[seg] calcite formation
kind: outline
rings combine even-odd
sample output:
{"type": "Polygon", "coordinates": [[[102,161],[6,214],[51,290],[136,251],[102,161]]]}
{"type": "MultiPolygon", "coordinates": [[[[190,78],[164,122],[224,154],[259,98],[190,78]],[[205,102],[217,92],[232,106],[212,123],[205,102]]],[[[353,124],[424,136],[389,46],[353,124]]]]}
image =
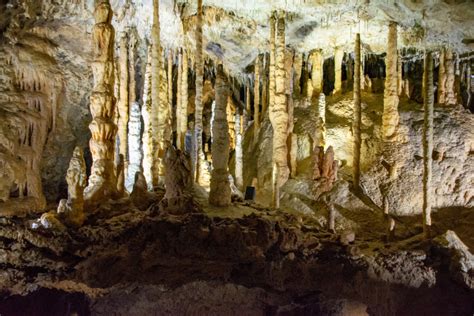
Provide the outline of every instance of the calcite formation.
{"type": "Polygon", "coordinates": [[[361,126],[362,122],[361,93],[361,46],[360,35],[358,32],[356,35],[354,53],[354,88],[353,86],[354,94],[354,108],[353,131],[354,137],[353,170],[353,183],[356,188],[358,188],[360,184],[360,170],[361,148],[361,126]]]}
{"type": "Polygon", "coordinates": [[[74,150],[67,172],[66,179],[68,186],[68,196],[67,200],[61,200],[57,212],[64,220],[66,224],[78,227],[82,225],[86,217],[84,210],[84,190],[87,184],[86,165],[82,148],[76,147],[74,150]]]}
{"type": "Polygon", "coordinates": [[[315,50],[310,54],[309,59],[311,63],[312,68],[311,69],[311,73],[312,93],[311,98],[313,104],[317,103],[319,96],[323,89],[323,64],[324,58],[323,60],[322,54],[320,50],[315,50]]]}
{"type": "Polygon", "coordinates": [[[334,66],[335,76],[334,89],[334,93],[338,93],[342,91],[342,63],[344,55],[344,51],[341,47],[337,47],[335,48],[334,59],[334,66]]]}
{"type": "Polygon", "coordinates": [[[127,174],[125,186],[130,193],[132,191],[136,172],[142,171],[142,163],[143,157],[142,144],[141,140],[142,132],[141,113],[139,104],[135,102],[131,105],[130,112],[130,118],[128,124],[128,131],[129,135],[128,137],[129,145],[128,143],[129,155],[129,164],[127,170],[127,174]]]}
{"type": "Polygon", "coordinates": [[[119,85],[119,98],[117,103],[118,123],[117,125],[118,129],[118,138],[120,146],[119,149],[119,153],[122,154],[125,160],[125,165],[127,165],[128,159],[128,130],[129,108],[129,68],[128,51],[129,47],[128,42],[128,37],[127,33],[123,33],[120,39],[119,72],[120,76],[119,85]]]}
{"type": "Polygon", "coordinates": [[[92,136],[90,143],[90,149],[92,154],[93,162],[88,185],[84,192],[86,201],[86,205],[93,206],[98,204],[116,195],[116,179],[114,171],[114,153],[115,137],[117,132],[117,128],[113,121],[116,100],[113,94],[114,80],[114,46],[115,32],[111,22],[113,14],[110,4],[107,0],[100,0],[97,5],[94,12],[95,23],[92,33],[93,60],[92,67],[94,78],[94,86],[90,100],[90,109],[93,119],[89,126],[92,136]]]}
{"type": "Polygon", "coordinates": [[[388,32],[386,64],[386,74],[384,91],[383,124],[383,128],[382,132],[384,141],[391,141],[395,140],[400,118],[399,117],[398,106],[399,102],[398,91],[397,58],[398,55],[397,50],[397,25],[394,21],[389,24],[388,32]]]}
{"type": "Polygon", "coordinates": [[[273,129],[273,150],[272,157],[273,171],[273,207],[279,208],[279,188],[285,183],[289,176],[288,159],[287,160],[288,148],[287,143],[288,127],[287,96],[285,92],[286,73],[285,72],[285,20],[284,13],[279,13],[277,21],[275,62],[275,90],[274,103],[270,103],[269,114],[273,129]]]}
{"type": "Polygon", "coordinates": [[[254,142],[257,142],[258,140],[259,131],[260,127],[260,81],[262,64],[263,60],[262,59],[262,55],[260,55],[256,58],[255,62],[255,66],[254,87],[254,137],[254,142]]]}
{"type": "Polygon", "coordinates": [[[215,106],[212,130],[213,130],[213,143],[212,168],[209,199],[209,203],[216,206],[228,206],[231,202],[231,192],[228,177],[229,176],[227,163],[229,155],[229,142],[228,127],[226,111],[229,89],[226,76],[222,65],[219,65],[217,69],[215,88],[216,94],[215,106]]]}
{"type": "Polygon", "coordinates": [[[203,50],[202,16],[202,0],[198,0],[197,17],[196,31],[195,35],[196,41],[196,62],[195,60],[196,77],[195,86],[196,84],[195,107],[195,128],[193,140],[194,144],[193,148],[192,161],[193,172],[192,172],[194,180],[199,183],[200,173],[200,167],[203,163],[204,157],[202,148],[203,118],[203,106],[202,101],[203,87],[204,73],[203,50]]]}
{"type": "Polygon", "coordinates": [[[449,105],[451,106],[457,104],[457,97],[455,89],[455,66],[454,55],[451,49],[443,47],[441,50],[439,57],[439,63],[438,86],[438,103],[444,105],[449,105]]]}

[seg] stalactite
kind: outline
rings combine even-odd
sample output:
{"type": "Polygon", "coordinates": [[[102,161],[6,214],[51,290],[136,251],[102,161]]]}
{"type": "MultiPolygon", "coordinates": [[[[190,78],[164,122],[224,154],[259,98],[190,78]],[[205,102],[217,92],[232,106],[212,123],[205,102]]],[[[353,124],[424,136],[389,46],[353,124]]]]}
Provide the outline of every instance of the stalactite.
{"type": "Polygon", "coordinates": [[[466,103],[468,108],[470,106],[472,97],[472,92],[471,65],[471,61],[469,60],[467,61],[466,70],[466,78],[467,96],[467,101],[466,103]]]}
{"type": "Polygon", "coordinates": [[[93,162],[88,186],[85,190],[86,203],[91,206],[95,206],[102,201],[116,194],[116,182],[114,168],[114,153],[115,137],[117,132],[117,128],[113,121],[116,100],[113,94],[114,82],[114,38],[115,32],[111,22],[113,16],[111,7],[108,0],[100,0],[97,5],[94,14],[96,24],[94,25],[93,30],[92,44],[93,50],[93,63],[92,67],[94,78],[94,86],[90,100],[90,108],[93,118],[89,127],[91,131],[92,137],[90,141],[90,149],[92,154],[93,162]]]}
{"type": "Polygon", "coordinates": [[[354,137],[353,170],[353,184],[356,189],[360,187],[360,169],[361,147],[361,103],[361,66],[360,68],[361,60],[361,49],[360,34],[358,33],[356,34],[354,54],[355,66],[353,93],[354,103],[354,107],[353,130],[354,137]]]}
{"type": "Polygon", "coordinates": [[[196,79],[195,86],[196,84],[195,107],[195,128],[193,142],[194,141],[192,159],[192,174],[195,182],[199,183],[200,167],[204,158],[202,147],[203,117],[203,106],[202,102],[203,86],[204,74],[203,51],[202,14],[203,16],[202,4],[202,0],[198,0],[196,32],[195,34],[196,40],[196,61],[195,65],[196,69],[196,79]]]}
{"type": "Polygon", "coordinates": [[[285,73],[287,74],[285,88],[285,93],[287,96],[288,127],[288,138],[287,138],[290,173],[292,178],[296,178],[297,168],[297,135],[293,133],[294,131],[294,102],[293,98],[294,80],[294,73],[293,66],[294,56],[294,52],[289,49],[285,49],[285,73]]]}
{"type": "Polygon", "coordinates": [[[342,91],[342,61],[344,56],[344,52],[341,47],[337,47],[335,50],[334,62],[335,76],[334,89],[334,93],[338,93],[342,91]]]}
{"type": "Polygon", "coordinates": [[[313,149],[316,147],[321,147],[325,148],[326,130],[325,121],[326,123],[326,107],[325,94],[320,92],[317,105],[316,112],[317,125],[315,129],[315,134],[313,138],[313,149]]]}
{"type": "Polygon", "coordinates": [[[230,93],[227,99],[227,106],[226,111],[228,127],[229,141],[229,145],[231,152],[235,147],[236,143],[235,122],[235,117],[236,107],[232,99],[232,97],[230,93]]]}
{"type": "Polygon", "coordinates": [[[251,99],[250,84],[250,80],[248,80],[246,87],[245,85],[246,91],[246,95],[245,99],[246,103],[246,106],[244,110],[243,119],[243,132],[245,133],[251,119],[250,120],[251,106],[251,99]]]}
{"type": "Polygon", "coordinates": [[[423,141],[423,222],[424,233],[427,238],[430,238],[431,222],[431,209],[432,197],[431,193],[432,165],[433,137],[433,105],[434,101],[433,82],[433,60],[430,52],[426,52],[424,64],[423,89],[424,109],[423,141]]]}
{"type": "Polygon", "coordinates": [[[284,12],[282,12],[278,18],[276,40],[275,69],[275,90],[274,103],[271,103],[269,111],[270,119],[273,129],[273,146],[272,161],[274,168],[272,183],[273,181],[273,207],[279,208],[279,188],[288,180],[289,172],[287,157],[288,151],[287,141],[288,129],[287,96],[285,92],[286,79],[285,66],[285,21],[284,12]]]}
{"type": "Polygon", "coordinates": [[[119,95],[120,95],[117,106],[118,118],[118,136],[120,145],[119,150],[119,154],[122,154],[124,157],[124,162],[125,170],[128,163],[128,149],[127,128],[129,116],[129,73],[128,50],[128,37],[125,32],[120,39],[120,49],[119,64],[120,76],[119,95]]]}
{"type": "Polygon", "coordinates": [[[188,115],[187,111],[188,103],[188,58],[186,50],[183,50],[182,57],[182,67],[180,91],[180,97],[179,126],[177,126],[178,138],[178,149],[185,151],[185,144],[186,134],[188,127],[187,115],[188,115]]]}
{"type": "Polygon", "coordinates": [[[255,66],[254,89],[254,143],[257,143],[260,127],[260,80],[262,60],[261,55],[258,55],[255,61],[255,66]]]}
{"type": "Polygon", "coordinates": [[[387,52],[386,61],[386,73],[384,93],[384,104],[382,120],[383,122],[383,137],[384,141],[393,141],[396,135],[399,122],[398,103],[399,103],[398,90],[397,59],[397,24],[391,21],[389,25],[387,52]]]}
{"type": "Polygon", "coordinates": [[[130,114],[130,118],[128,126],[129,134],[128,133],[129,149],[129,165],[127,171],[127,176],[126,180],[125,185],[128,191],[131,192],[134,185],[135,175],[137,172],[141,172],[141,167],[143,156],[142,151],[141,136],[142,132],[141,127],[141,116],[139,103],[135,102],[131,105],[130,114]]]}
{"type": "Polygon", "coordinates": [[[213,130],[212,155],[212,163],[213,169],[211,175],[211,180],[209,198],[209,204],[217,206],[228,206],[231,202],[231,191],[229,181],[228,167],[227,166],[229,155],[229,140],[227,120],[226,110],[229,91],[227,84],[227,79],[224,73],[222,65],[219,65],[217,71],[215,87],[215,105],[216,103],[212,129],[213,130]]]}
{"type": "Polygon", "coordinates": [[[152,111],[151,88],[151,83],[152,79],[151,70],[152,47],[151,44],[148,48],[147,61],[145,68],[144,84],[143,95],[142,116],[143,120],[143,133],[142,137],[143,151],[143,160],[142,164],[143,168],[143,174],[147,182],[149,189],[153,189],[152,173],[153,159],[153,147],[152,136],[153,132],[152,125],[152,111]]]}
{"type": "Polygon", "coordinates": [[[243,159],[242,136],[242,130],[241,117],[239,111],[236,111],[235,116],[235,124],[234,128],[235,128],[236,139],[235,156],[235,182],[238,189],[241,190],[243,189],[243,159]]]}

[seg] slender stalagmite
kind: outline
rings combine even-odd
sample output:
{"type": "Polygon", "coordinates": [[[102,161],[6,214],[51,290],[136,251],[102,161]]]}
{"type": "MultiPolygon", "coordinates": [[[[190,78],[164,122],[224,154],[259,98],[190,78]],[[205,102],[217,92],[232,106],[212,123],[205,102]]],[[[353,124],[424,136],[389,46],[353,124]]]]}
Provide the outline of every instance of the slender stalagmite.
{"type": "Polygon", "coordinates": [[[275,62],[276,44],[275,40],[276,34],[276,14],[277,13],[273,12],[270,18],[270,42],[269,65],[269,103],[268,108],[273,107],[275,100],[275,62]]]}
{"type": "Polygon", "coordinates": [[[181,137],[180,132],[181,120],[183,119],[181,103],[182,103],[182,91],[181,87],[182,75],[182,62],[183,60],[182,49],[179,49],[178,54],[178,62],[177,69],[178,67],[177,82],[177,89],[176,95],[177,93],[177,99],[175,112],[176,128],[176,145],[178,149],[183,150],[185,145],[181,143],[181,137]]]}
{"type": "Polygon", "coordinates": [[[424,165],[423,174],[423,225],[425,237],[430,238],[431,220],[431,190],[432,168],[433,135],[433,105],[434,101],[433,82],[433,61],[431,52],[426,52],[425,56],[424,65],[423,88],[424,110],[423,141],[423,167],[424,165]]]}
{"type": "Polygon", "coordinates": [[[334,66],[335,72],[334,93],[338,93],[342,91],[342,61],[344,56],[344,52],[341,47],[337,47],[335,50],[335,55],[334,59],[335,67],[334,66]]]}
{"type": "Polygon", "coordinates": [[[469,60],[467,61],[466,70],[466,79],[467,95],[468,95],[466,104],[467,104],[468,108],[470,106],[472,95],[472,90],[471,92],[472,87],[471,74],[471,60],[469,60]]]}
{"type": "Polygon", "coordinates": [[[399,122],[398,103],[399,105],[398,88],[397,61],[398,54],[397,53],[397,24],[394,22],[390,22],[388,34],[388,43],[386,61],[386,73],[384,93],[383,116],[382,114],[383,128],[383,137],[384,141],[389,141],[394,140],[399,122]]]}
{"type": "Polygon", "coordinates": [[[254,89],[254,143],[256,143],[258,139],[258,137],[260,126],[260,119],[259,115],[260,109],[260,75],[262,59],[261,60],[261,55],[258,55],[255,61],[255,66],[254,89]]]}
{"type": "Polygon", "coordinates": [[[152,136],[153,132],[151,124],[152,107],[151,98],[151,52],[152,48],[149,44],[147,56],[147,61],[145,69],[143,96],[142,114],[143,122],[143,133],[142,137],[143,151],[143,160],[142,162],[143,174],[147,182],[149,189],[153,189],[152,180],[153,150],[152,136]]]}
{"type": "Polygon", "coordinates": [[[269,64],[267,54],[263,54],[263,58],[262,79],[262,84],[261,103],[262,107],[260,115],[261,119],[259,120],[263,121],[268,105],[268,62],[269,64]]]}
{"type": "Polygon", "coordinates": [[[438,99],[438,104],[445,104],[446,94],[446,89],[445,91],[446,83],[446,72],[445,61],[446,49],[443,47],[440,52],[439,58],[438,79],[437,95],[438,99]]]}
{"type": "Polygon", "coordinates": [[[94,12],[95,23],[92,33],[93,61],[92,65],[93,77],[93,90],[90,99],[90,108],[92,116],[92,121],[89,126],[92,136],[90,143],[90,148],[93,160],[88,186],[85,190],[85,201],[88,206],[92,207],[109,198],[116,196],[117,192],[116,185],[116,179],[114,169],[114,157],[115,137],[117,132],[117,128],[113,121],[115,110],[115,106],[116,100],[113,94],[114,88],[114,45],[115,31],[111,23],[113,13],[110,4],[108,0],[99,0],[94,12]]]}
{"type": "Polygon", "coordinates": [[[272,162],[274,171],[272,176],[273,188],[273,207],[279,208],[279,189],[287,180],[289,176],[288,159],[287,160],[288,150],[287,142],[288,130],[287,95],[285,93],[286,82],[285,63],[285,21],[284,12],[281,12],[278,18],[276,40],[275,69],[275,90],[274,103],[270,103],[269,113],[270,119],[273,129],[273,145],[272,162]]]}
{"type": "Polygon", "coordinates": [[[213,169],[211,174],[211,178],[209,198],[209,204],[217,206],[228,206],[231,202],[231,191],[229,181],[228,167],[229,149],[229,140],[227,118],[226,110],[227,106],[227,101],[229,90],[226,77],[224,73],[222,65],[218,65],[215,86],[215,110],[212,128],[213,133],[212,148],[212,163],[213,169]]]}
{"type": "Polygon", "coordinates": [[[188,58],[186,50],[183,50],[182,59],[182,63],[181,84],[180,89],[181,93],[180,102],[180,117],[179,122],[181,123],[177,126],[177,130],[179,138],[178,149],[185,151],[185,140],[186,134],[188,127],[187,115],[188,97],[188,58]]]}
{"type": "MultiPolygon", "coordinates": [[[[173,50],[170,49],[168,52],[167,59],[167,64],[168,68],[167,72],[168,88],[168,102],[169,110],[168,108],[169,114],[169,119],[171,123],[173,120],[173,115],[172,117],[173,109],[173,56],[173,50]]],[[[172,132],[170,129],[170,134],[172,134],[172,132]]]]}
{"type": "Polygon", "coordinates": [[[119,116],[118,123],[118,134],[120,145],[119,150],[119,154],[122,154],[124,158],[124,168],[127,169],[128,157],[128,134],[127,128],[129,116],[129,77],[128,54],[128,38],[126,33],[123,34],[120,40],[120,54],[119,58],[120,76],[119,98],[117,107],[119,116]]]}
{"type": "Polygon", "coordinates": [[[312,65],[311,78],[312,85],[313,89],[312,98],[312,104],[317,104],[319,96],[323,89],[323,59],[322,54],[320,50],[316,50],[311,53],[309,58],[312,65]]]}
{"type": "Polygon", "coordinates": [[[129,163],[127,171],[127,177],[125,183],[125,185],[128,191],[131,192],[134,186],[135,179],[135,175],[137,172],[141,172],[141,169],[143,157],[142,145],[141,140],[142,131],[141,116],[140,106],[138,102],[134,102],[130,108],[130,118],[128,126],[129,133],[128,137],[129,145],[129,163]]]}
{"type": "MultiPolygon", "coordinates": [[[[137,54],[138,38],[136,29],[132,29],[130,32],[128,57],[129,57],[128,63],[129,69],[129,79],[128,86],[129,90],[128,93],[129,98],[128,102],[129,106],[129,110],[133,104],[133,103],[137,102],[137,94],[136,71],[136,67],[135,62],[137,58],[137,54]]],[[[128,159],[126,155],[125,158],[127,164],[128,159]]]]}
{"type": "Polygon", "coordinates": [[[243,189],[243,154],[242,141],[241,118],[238,108],[235,114],[235,127],[234,125],[236,138],[235,157],[235,182],[238,189],[241,190],[243,189]]]}
{"type": "Polygon", "coordinates": [[[196,84],[195,105],[195,130],[193,140],[194,144],[193,145],[192,163],[193,179],[197,182],[199,182],[199,174],[200,162],[204,160],[202,148],[202,138],[203,124],[202,120],[203,116],[203,108],[202,99],[204,75],[203,52],[202,13],[202,0],[198,0],[196,34],[195,32],[196,40],[196,60],[195,65],[196,77],[195,86],[196,84]]]}
{"type": "Polygon", "coordinates": [[[360,184],[360,173],[361,139],[361,79],[360,81],[361,73],[361,50],[360,35],[358,32],[356,35],[354,54],[354,87],[353,85],[354,111],[353,125],[354,141],[353,168],[353,183],[355,188],[359,188],[360,184]]]}

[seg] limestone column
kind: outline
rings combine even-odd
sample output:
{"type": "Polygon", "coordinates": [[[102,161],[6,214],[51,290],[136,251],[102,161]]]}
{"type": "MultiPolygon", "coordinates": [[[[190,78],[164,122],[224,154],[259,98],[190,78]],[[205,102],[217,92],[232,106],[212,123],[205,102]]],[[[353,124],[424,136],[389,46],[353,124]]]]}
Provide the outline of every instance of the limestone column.
{"type": "MultiPolygon", "coordinates": [[[[142,137],[143,151],[143,162],[142,160],[143,174],[149,187],[149,189],[153,189],[152,173],[153,159],[153,145],[152,138],[153,130],[151,124],[152,109],[151,94],[151,64],[152,48],[150,44],[147,51],[147,61],[145,69],[143,96],[142,114],[143,122],[143,133],[142,137]]],[[[135,175],[132,176],[135,178],[135,175]]]]}
{"type": "Polygon", "coordinates": [[[259,120],[263,121],[264,119],[265,114],[268,107],[268,61],[267,54],[264,54],[263,57],[262,81],[262,90],[261,103],[262,107],[261,112],[261,119],[259,120]]]}
{"type": "Polygon", "coordinates": [[[251,99],[250,84],[250,80],[248,80],[246,87],[246,95],[245,99],[246,103],[246,108],[244,109],[243,120],[243,132],[245,133],[250,121],[251,105],[251,99]]]}
{"type": "MultiPolygon", "coordinates": [[[[128,62],[129,70],[128,69],[129,75],[129,80],[128,85],[129,89],[128,93],[129,101],[128,99],[129,109],[130,109],[133,103],[137,102],[137,96],[136,69],[135,63],[137,56],[137,50],[138,40],[136,32],[136,29],[131,29],[129,36],[129,49],[128,54],[129,58],[128,62]]],[[[127,156],[124,156],[126,162],[128,160],[127,156]]]]}
{"type": "Polygon", "coordinates": [[[128,159],[128,145],[127,128],[129,116],[129,74],[128,51],[128,38],[126,33],[123,34],[120,40],[120,54],[119,58],[120,78],[119,93],[120,97],[118,101],[118,134],[120,145],[119,150],[119,154],[122,154],[124,158],[124,168],[127,169],[128,159]]]}
{"type": "Polygon", "coordinates": [[[472,94],[471,88],[472,90],[471,75],[471,59],[467,60],[466,71],[466,77],[467,95],[468,93],[467,102],[467,106],[468,108],[471,102],[472,94]]]}
{"type": "Polygon", "coordinates": [[[129,163],[127,171],[127,177],[125,183],[128,192],[131,192],[134,186],[135,176],[136,172],[141,172],[141,168],[143,157],[142,147],[141,140],[142,131],[141,122],[141,116],[140,107],[138,102],[134,102],[131,106],[130,111],[130,119],[128,124],[128,128],[129,132],[128,136],[129,146],[128,144],[129,152],[129,163]]]}
{"type": "Polygon", "coordinates": [[[311,81],[313,89],[312,98],[312,103],[315,104],[319,98],[319,94],[323,91],[323,63],[324,61],[321,50],[316,50],[311,53],[309,58],[312,66],[311,75],[311,81]]]}
{"type": "Polygon", "coordinates": [[[235,154],[235,182],[238,189],[241,190],[243,189],[243,156],[242,139],[241,118],[240,114],[238,110],[236,110],[235,117],[235,124],[234,128],[235,128],[236,141],[235,154]]]}
{"type": "Polygon", "coordinates": [[[361,79],[361,66],[360,68],[361,60],[361,50],[360,35],[358,32],[356,35],[354,54],[354,59],[355,64],[354,69],[354,84],[353,88],[354,108],[353,129],[354,137],[353,169],[353,184],[356,189],[360,187],[360,174],[361,138],[361,79]]]}
{"type": "Polygon", "coordinates": [[[334,59],[335,65],[334,69],[335,69],[334,93],[338,93],[342,91],[342,61],[344,56],[344,52],[341,47],[337,47],[335,50],[335,55],[334,59]]]}
{"type": "Polygon", "coordinates": [[[403,89],[403,81],[402,72],[403,74],[402,68],[403,66],[401,53],[398,54],[397,62],[397,66],[398,82],[398,96],[401,96],[403,89]]]}
{"type": "Polygon", "coordinates": [[[440,52],[439,58],[438,79],[437,95],[438,99],[438,104],[445,104],[446,100],[446,89],[445,91],[446,83],[446,76],[445,57],[446,51],[444,47],[443,47],[440,52]]]}
{"type": "MultiPolygon", "coordinates": [[[[168,100],[169,110],[168,108],[170,122],[174,121],[173,120],[173,114],[172,116],[173,110],[173,56],[173,52],[171,49],[168,51],[167,60],[167,64],[168,68],[167,72],[168,88],[168,100]]],[[[170,130],[170,134],[172,134],[172,130],[170,130]]],[[[172,128],[172,123],[171,126],[172,128]]]]}
{"type": "Polygon", "coordinates": [[[181,82],[179,89],[180,89],[180,97],[179,126],[177,126],[178,140],[177,145],[178,143],[178,149],[184,151],[185,147],[185,140],[186,134],[188,127],[187,115],[188,97],[188,58],[186,50],[183,49],[182,56],[181,82]]]}
{"type": "Polygon", "coordinates": [[[92,31],[92,36],[93,60],[92,64],[93,78],[93,90],[90,99],[90,108],[92,116],[92,121],[89,126],[92,136],[90,143],[90,148],[93,161],[88,186],[84,191],[86,203],[90,208],[105,200],[116,195],[117,191],[116,186],[116,179],[114,169],[114,153],[115,137],[117,132],[117,128],[113,121],[115,110],[115,106],[116,100],[113,94],[114,88],[114,47],[115,31],[111,23],[113,13],[110,4],[108,0],[99,0],[94,11],[95,24],[92,31]]]}
{"type": "Polygon", "coordinates": [[[423,85],[424,113],[423,138],[423,217],[423,225],[425,237],[430,238],[431,220],[431,202],[432,198],[431,194],[432,164],[433,138],[433,105],[434,101],[433,82],[433,61],[430,51],[425,54],[424,68],[423,85]]]}
{"type": "Polygon", "coordinates": [[[228,167],[229,151],[229,140],[227,118],[226,112],[229,90],[226,77],[224,73],[222,65],[218,65],[215,86],[215,111],[212,128],[213,133],[212,148],[212,165],[213,169],[211,174],[211,178],[209,198],[209,204],[217,206],[228,206],[231,202],[231,191],[229,181],[228,167]]]}
{"type": "Polygon", "coordinates": [[[446,72],[445,95],[445,105],[455,105],[457,102],[457,97],[455,89],[455,66],[454,55],[451,49],[447,49],[445,53],[445,62],[444,60],[446,72]]]}
{"type": "Polygon", "coordinates": [[[181,136],[180,132],[181,120],[183,119],[181,114],[182,110],[181,104],[182,102],[182,91],[181,87],[182,77],[182,62],[183,60],[182,49],[179,49],[178,54],[178,63],[177,67],[178,71],[177,80],[177,93],[177,100],[175,112],[176,124],[176,147],[181,150],[183,147],[184,149],[184,144],[181,144],[181,136]]]}
{"type": "Polygon", "coordinates": [[[275,88],[274,103],[270,103],[269,113],[270,119],[273,129],[273,139],[272,162],[274,171],[272,176],[273,190],[273,207],[279,208],[279,189],[287,180],[289,176],[288,159],[287,160],[288,150],[287,142],[288,130],[287,95],[285,93],[286,76],[285,69],[285,21],[284,12],[281,12],[278,18],[277,26],[275,64],[275,88]]]}
{"type": "Polygon", "coordinates": [[[316,135],[314,135],[313,144],[313,149],[316,147],[321,147],[325,148],[326,130],[325,124],[326,106],[325,95],[324,93],[320,93],[318,99],[318,101],[316,111],[317,125],[315,129],[315,131],[316,135]]]}
{"type": "Polygon", "coordinates": [[[276,12],[273,12],[270,18],[270,42],[269,65],[269,103],[268,108],[272,107],[275,102],[275,64],[276,42],[275,43],[276,36],[276,12]]]}
{"type": "Polygon", "coordinates": [[[398,88],[397,61],[397,24],[394,22],[390,22],[388,34],[388,43],[386,59],[386,73],[384,93],[384,102],[382,119],[383,129],[383,141],[391,141],[396,135],[397,129],[399,122],[398,103],[399,105],[398,88]]]}
{"type": "Polygon", "coordinates": [[[255,61],[255,66],[254,89],[254,142],[255,144],[258,140],[258,136],[260,127],[260,119],[259,115],[260,109],[260,78],[261,64],[262,60],[260,55],[258,55],[255,61]]]}
{"type": "Polygon", "coordinates": [[[301,79],[303,63],[303,55],[300,53],[295,53],[293,69],[294,69],[294,84],[293,88],[294,94],[295,99],[299,99],[301,95],[301,79]]]}
{"type": "Polygon", "coordinates": [[[202,123],[203,111],[202,97],[203,89],[204,72],[203,53],[203,44],[202,21],[202,0],[198,0],[196,34],[195,32],[196,42],[196,56],[195,54],[196,61],[195,66],[196,70],[196,79],[195,83],[196,87],[195,102],[195,130],[193,140],[194,144],[193,145],[192,163],[193,177],[194,181],[199,182],[199,177],[200,163],[204,158],[202,148],[202,141],[203,121],[202,123]]]}

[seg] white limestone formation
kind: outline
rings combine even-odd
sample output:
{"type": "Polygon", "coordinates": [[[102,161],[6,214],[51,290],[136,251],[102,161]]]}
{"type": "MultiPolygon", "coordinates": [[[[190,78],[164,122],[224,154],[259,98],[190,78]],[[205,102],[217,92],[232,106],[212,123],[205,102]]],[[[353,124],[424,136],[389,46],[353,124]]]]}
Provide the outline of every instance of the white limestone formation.
{"type": "Polygon", "coordinates": [[[141,110],[139,105],[136,101],[131,105],[130,112],[130,117],[128,125],[128,137],[129,145],[128,143],[129,155],[129,164],[127,170],[127,175],[126,179],[125,184],[127,191],[131,192],[133,188],[136,173],[142,170],[142,164],[143,156],[141,138],[142,133],[141,114],[141,110]]]}

